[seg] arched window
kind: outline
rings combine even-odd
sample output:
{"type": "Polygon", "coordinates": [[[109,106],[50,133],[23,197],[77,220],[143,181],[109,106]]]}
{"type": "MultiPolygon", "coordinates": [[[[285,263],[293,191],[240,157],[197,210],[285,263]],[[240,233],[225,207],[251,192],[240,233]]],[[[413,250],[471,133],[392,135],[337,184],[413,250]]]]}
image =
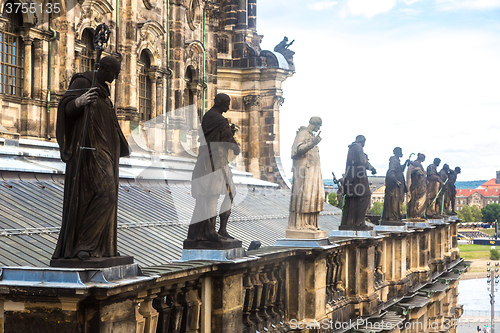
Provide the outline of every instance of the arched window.
{"type": "Polygon", "coordinates": [[[92,29],[86,28],[83,33],[81,41],[83,46],[80,57],[80,65],[79,72],[93,71],[94,59],[93,33],[92,29]]]}
{"type": "Polygon", "coordinates": [[[142,51],[140,58],[139,65],[139,111],[142,122],[151,119],[151,110],[152,88],[152,84],[148,74],[150,69],[151,64],[149,55],[146,51],[142,51]]]}
{"type": "Polygon", "coordinates": [[[15,8],[14,1],[10,0],[5,3],[3,14],[7,21],[5,25],[4,30],[0,32],[0,93],[18,96],[22,96],[24,71],[23,68],[24,64],[23,51],[24,47],[19,32],[20,28],[23,24],[21,12],[16,13],[15,8]]]}

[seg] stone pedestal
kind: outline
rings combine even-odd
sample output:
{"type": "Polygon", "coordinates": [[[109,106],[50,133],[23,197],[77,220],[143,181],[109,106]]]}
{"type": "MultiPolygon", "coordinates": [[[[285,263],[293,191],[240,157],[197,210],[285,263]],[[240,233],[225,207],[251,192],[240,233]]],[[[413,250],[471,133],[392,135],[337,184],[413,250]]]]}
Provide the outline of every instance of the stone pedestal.
{"type": "Polygon", "coordinates": [[[432,226],[432,224],[437,225],[445,224],[445,223],[444,219],[428,219],[427,222],[431,224],[432,226]]]}
{"type": "MultiPolygon", "coordinates": [[[[324,237],[319,239],[308,239],[288,238],[280,239],[276,240],[274,246],[291,247],[297,247],[318,248],[326,248],[331,247],[337,245],[332,245],[328,239],[328,238],[324,237]]],[[[326,237],[326,232],[325,235],[326,237]]]]}
{"type": "Polygon", "coordinates": [[[325,232],[321,230],[311,230],[303,229],[299,230],[287,229],[286,232],[286,238],[289,239],[319,239],[326,238],[326,232],[325,232]]]}
{"type": "Polygon", "coordinates": [[[426,219],[418,218],[410,218],[406,220],[406,223],[407,227],[416,228],[427,228],[431,227],[431,226],[426,219]]]}
{"type": "Polygon", "coordinates": [[[383,219],[380,223],[380,225],[387,226],[405,226],[405,224],[404,222],[400,220],[396,221],[383,221],[383,219]]]}
{"type": "Polygon", "coordinates": [[[379,225],[374,227],[374,230],[377,232],[404,232],[408,231],[407,225],[403,223],[402,225],[379,225]]]}
{"type": "Polygon", "coordinates": [[[330,234],[330,237],[341,238],[364,238],[375,237],[376,235],[376,231],[372,229],[364,230],[342,229],[341,230],[339,226],[339,230],[332,230],[330,234]]]}
{"type": "Polygon", "coordinates": [[[68,268],[106,268],[115,266],[132,265],[135,259],[131,256],[116,256],[114,257],[104,257],[96,258],[92,257],[88,259],[82,260],[76,258],[64,259],[53,259],[49,262],[51,267],[68,268]]]}
{"type": "Polygon", "coordinates": [[[0,278],[0,286],[10,285],[39,287],[85,289],[94,286],[125,284],[133,283],[145,279],[152,279],[143,275],[138,264],[130,264],[110,267],[106,268],[58,268],[52,267],[48,268],[30,267],[2,267],[2,274],[0,278]]]}
{"type": "Polygon", "coordinates": [[[182,257],[178,260],[181,261],[205,260],[210,261],[226,261],[233,262],[238,261],[243,259],[247,259],[245,251],[243,247],[238,248],[224,249],[217,250],[207,249],[184,249],[182,253],[182,257]]]}

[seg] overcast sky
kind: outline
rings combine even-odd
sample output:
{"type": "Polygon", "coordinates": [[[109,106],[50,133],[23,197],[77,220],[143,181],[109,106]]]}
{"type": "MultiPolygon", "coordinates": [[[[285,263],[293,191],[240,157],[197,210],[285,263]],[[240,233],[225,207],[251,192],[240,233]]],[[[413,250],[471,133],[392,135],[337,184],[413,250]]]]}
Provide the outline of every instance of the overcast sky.
{"type": "Polygon", "coordinates": [[[290,149],[297,129],[308,124],[310,116],[320,116],[323,120],[320,148],[323,178],[330,178],[332,170],[339,178],[344,171],[348,146],[359,133],[366,136],[365,152],[381,176],[385,175],[393,147],[402,147],[405,160],[412,153],[422,152],[426,155],[425,168],[437,156],[451,167],[460,166],[463,170],[458,180],[492,179],[500,167],[500,0],[347,0],[331,1],[301,0],[262,0],[258,2],[257,30],[264,38],[261,47],[270,50],[286,36],[295,43],[289,48],[295,52],[296,73],[283,84],[285,101],[280,113],[281,154],[285,169],[291,179],[290,149]]]}

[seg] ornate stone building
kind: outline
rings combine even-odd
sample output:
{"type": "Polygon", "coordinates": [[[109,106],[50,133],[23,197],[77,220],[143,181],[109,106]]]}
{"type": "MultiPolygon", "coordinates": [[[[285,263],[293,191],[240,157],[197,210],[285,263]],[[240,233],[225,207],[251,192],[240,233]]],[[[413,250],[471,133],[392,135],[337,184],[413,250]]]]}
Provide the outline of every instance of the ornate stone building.
{"type": "Polygon", "coordinates": [[[279,108],[283,101],[281,84],[294,70],[292,60],[286,60],[281,53],[260,50],[261,37],[256,30],[256,0],[219,0],[215,1],[195,0],[95,0],[75,1],[46,0],[31,3],[27,0],[17,7],[14,0],[2,0],[0,10],[0,45],[2,52],[0,71],[0,127],[0,136],[54,140],[57,105],[73,74],[91,69],[95,60],[92,37],[96,25],[105,22],[113,31],[102,56],[113,55],[122,59],[122,72],[112,88],[112,97],[122,129],[130,138],[135,150],[181,156],[196,156],[199,119],[210,106],[216,93],[223,92],[231,95],[232,103],[228,118],[240,128],[236,135],[242,147],[242,157],[236,161],[238,169],[251,171],[256,177],[280,183],[279,158],[279,108]]]}

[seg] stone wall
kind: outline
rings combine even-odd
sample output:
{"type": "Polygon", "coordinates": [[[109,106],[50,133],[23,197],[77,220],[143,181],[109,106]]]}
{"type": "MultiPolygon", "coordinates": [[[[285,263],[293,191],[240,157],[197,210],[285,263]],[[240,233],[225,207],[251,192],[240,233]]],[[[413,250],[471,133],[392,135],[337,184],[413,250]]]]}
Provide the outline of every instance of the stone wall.
{"type": "MultiPolygon", "coordinates": [[[[122,60],[122,70],[116,82],[111,85],[112,97],[120,124],[125,135],[133,133],[131,141],[136,151],[164,153],[187,157],[195,157],[197,153],[200,118],[213,104],[213,99],[218,92],[228,93],[232,98],[232,105],[227,117],[240,128],[236,136],[242,147],[242,158],[236,159],[238,169],[252,172],[258,178],[283,183],[274,157],[279,155],[279,107],[283,101],[281,84],[294,71],[266,64],[260,50],[261,36],[256,33],[256,1],[154,0],[89,0],[83,1],[67,0],[61,3],[61,11],[50,16],[46,12],[23,16],[19,34],[22,44],[17,52],[22,51],[24,68],[21,95],[0,94],[0,125],[23,138],[54,140],[58,103],[68,86],[71,78],[85,63],[84,56],[90,49],[85,41],[85,34],[92,33],[99,24],[106,23],[112,32],[102,56],[115,55],[122,60]],[[144,114],[140,108],[140,76],[141,72],[148,87],[150,108],[144,114]]],[[[5,30],[9,20],[3,16],[0,20],[0,33],[5,30]]]]}
{"type": "Polygon", "coordinates": [[[457,292],[458,280],[467,267],[459,257],[456,240],[456,223],[447,223],[428,228],[414,229],[408,232],[382,234],[372,238],[339,240],[331,246],[315,249],[270,247],[249,252],[250,257],[234,262],[223,263],[195,262],[180,262],[142,269],[147,275],[138,279],[125,279],[108,283],[95,280],[77,285],[65,285],[64,281],[54,284],[47,282],[7,283],[5,279],[0,283],[0,332],[27,332],[36,324],[37,332],[207,332],[333,332],[340,326],[359,324],[358,328],[383,323],[395,326],[387,332],[445,331],[457,332],[450,324],[462,314],[461,307],[457,305],[457,292]]]}

